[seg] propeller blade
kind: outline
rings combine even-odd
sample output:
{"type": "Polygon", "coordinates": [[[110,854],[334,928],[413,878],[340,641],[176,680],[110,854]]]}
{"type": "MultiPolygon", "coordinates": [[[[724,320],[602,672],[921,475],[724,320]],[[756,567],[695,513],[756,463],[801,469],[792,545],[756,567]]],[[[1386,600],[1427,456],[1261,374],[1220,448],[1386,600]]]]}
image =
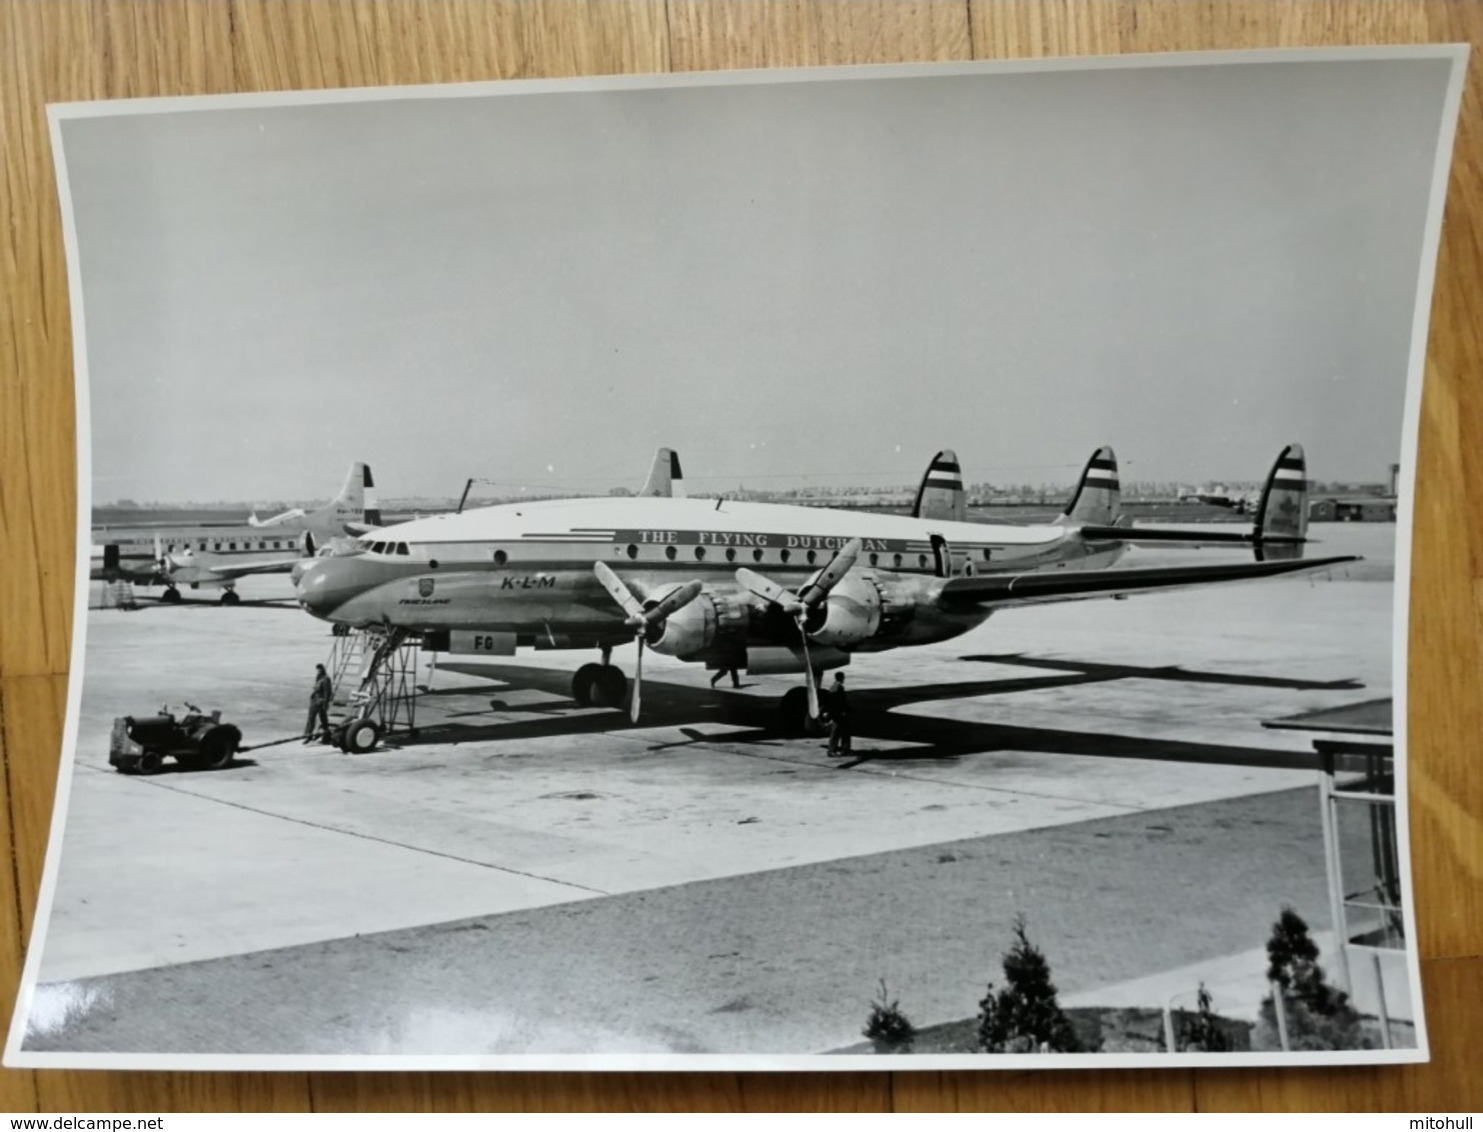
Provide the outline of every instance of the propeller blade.
{"type": "Polygon", "coordinates": [[[627,586],[604,562],[596,561],[593,565],[594,574],[609,594],[631,619],[643,620],[644,612],[643,605],[627,586]]]}
{"type": "Polygon", "coordinates": [[[812,607],[822,601],[854,565],[863,549],[862,540],[855,538],[844,544],[827,565],[810,579],[799,592],[799,600],[806,606],[812,607]]]}
{"type": "Polygon", "coordinates": [[[745,567],[737,569],[735,576],[738,584],[758,597],[781,607],[789,613],[796,615],[802,607],[792,592],[772,580],[745,567]]]}
{"type": "Polygon", "coordinates": [[[820,708],[816,681],[808,646],[808,637],[801,620],[799,626],[807,683],[808,711],[810,720],[817,720],[820,715],[820,708]]]}
{"type": "Polygon", "coordinates": [[[643,620],[648,624],[652,625],[664,620],[699,597],[703,589],[703,584],[698,580],[693,580],[672,591],[653,606],[642,613],[643,620]]]}
{"type": "Polygon", "coordinates": [[[641,631],[637,638],[637,646],[638,650],[635,673],[630,706],[630,718],[632,723],[637,723],[640,713],[643,665],[645,646],[644,636],[641,631]]]}

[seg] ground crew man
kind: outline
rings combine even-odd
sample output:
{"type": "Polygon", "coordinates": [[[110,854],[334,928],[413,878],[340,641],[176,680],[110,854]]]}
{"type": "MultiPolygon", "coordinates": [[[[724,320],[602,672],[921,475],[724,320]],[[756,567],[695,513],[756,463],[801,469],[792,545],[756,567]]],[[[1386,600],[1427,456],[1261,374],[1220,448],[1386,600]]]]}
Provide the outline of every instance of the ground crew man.
{"type": "Polygon", "coordinates": [[[333,697],[333,686],[323,664],[316,665],[316,675],[309,705],[309,711],[304,736],[306,742],[314,740],[316,720],[318,721],[321,741],[330,742],[330,726],[327,711],[333,697]]]}
{"type": "Polygon", "coordinates": [[[829,740],[828,753],[829,757],[847,757],[851,752],[851,737],[848,700],[846,695],[844,674],[836,672],[834,683],[828,694],[827,709],[829,720],[829,740]]]}
{"type": "Polygon", "coordinates": [[[741,688],[742,686],[739,676],[739,670],[734,667],[726,667],[718,670],[711,680],[710,685],[714,688],[722,678],[729,674],[734,688],[741,688]]]}

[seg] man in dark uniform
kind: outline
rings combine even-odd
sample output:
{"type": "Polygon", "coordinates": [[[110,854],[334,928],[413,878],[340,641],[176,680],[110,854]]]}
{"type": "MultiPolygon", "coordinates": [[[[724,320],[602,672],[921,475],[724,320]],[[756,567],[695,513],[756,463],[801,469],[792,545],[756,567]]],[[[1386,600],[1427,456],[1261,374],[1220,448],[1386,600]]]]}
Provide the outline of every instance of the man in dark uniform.
{"type": "Polygon", "coordinates": [[[851,740],[849,708],[845,687],[845,678],[843,672],[836,672],[834,683],[828,693],[825,709],[829,718],[829,742],[828,753],[829,757],[847,757],[851,752],[851,740]]]}
{"type": "Polygon", "coordinates": [[[323,664],[316,665],[316,675],[309,706],[309,711],[304,736],[306,742],[314,740],[316,720],[319,726],[321,740],[327,743],[330,739],[330,726],[327,711],[333,696],[333,686],[323,664]]]}

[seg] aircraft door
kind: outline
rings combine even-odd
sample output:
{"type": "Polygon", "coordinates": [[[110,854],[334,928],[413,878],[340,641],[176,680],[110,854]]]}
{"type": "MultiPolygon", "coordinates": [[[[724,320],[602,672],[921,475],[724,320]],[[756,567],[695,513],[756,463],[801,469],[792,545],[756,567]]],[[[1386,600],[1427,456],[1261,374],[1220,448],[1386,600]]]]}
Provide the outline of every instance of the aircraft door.
{"type": "Polygon", "coordinates": [[[953,576],[954,571],[952,550],[950,545],[942,535],[935,533],[929,536],[934,560],[934,572],[937,577],[946,578],[953,576]]]}

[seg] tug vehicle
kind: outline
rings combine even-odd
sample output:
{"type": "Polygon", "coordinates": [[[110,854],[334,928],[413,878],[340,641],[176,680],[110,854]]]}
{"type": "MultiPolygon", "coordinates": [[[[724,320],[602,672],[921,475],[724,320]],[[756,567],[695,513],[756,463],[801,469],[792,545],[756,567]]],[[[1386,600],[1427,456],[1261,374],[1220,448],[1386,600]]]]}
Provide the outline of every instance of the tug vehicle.
{"type": "Polygon", "coordinates": [[[242,733],[234,724],[222,723],[220,710],[207,713],[187,702],[185,712],[179,719],[164,706],[157,715],[117,717],[114,721],[108,761],[119,773],[149,775],[161,772],[166,758],[173,758],[183,770],[217,770],[229,765],[241,745],[242,733]]]}

